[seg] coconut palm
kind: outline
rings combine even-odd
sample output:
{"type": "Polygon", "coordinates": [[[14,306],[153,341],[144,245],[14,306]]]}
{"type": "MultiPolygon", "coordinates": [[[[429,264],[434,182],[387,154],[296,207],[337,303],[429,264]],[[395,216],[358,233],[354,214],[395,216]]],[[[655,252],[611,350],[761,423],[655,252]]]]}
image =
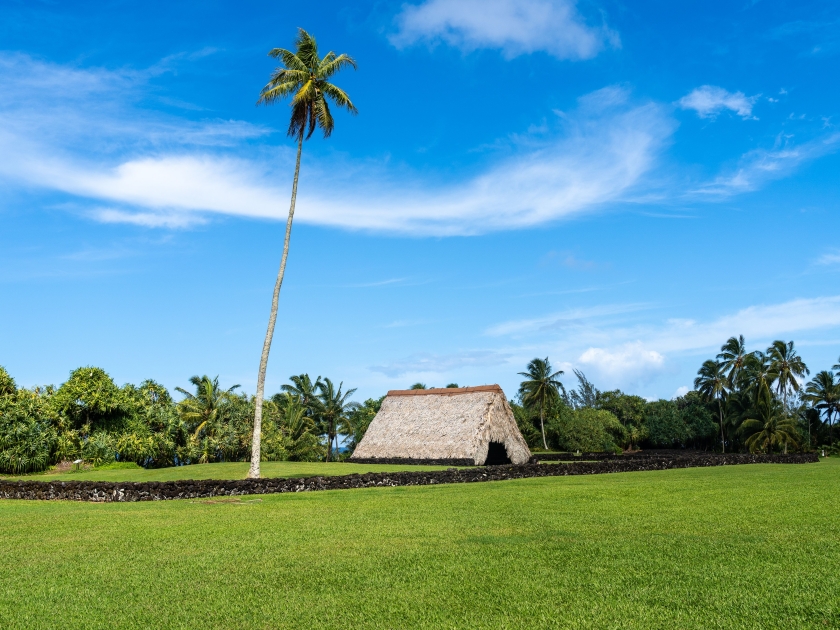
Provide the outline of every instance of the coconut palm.
{"type": "Polygon", "coordinates": [[[739,335],[737,338],[733,336],[721,347],[721,352],[716,356],[717,360],[721,362],[723,371],[727,373],[727,377],[731,388],[736,383],[743,367],[747,356],[749,354],[746,350],[745,340],[743,335],[739,335]]]}
{"type": "Polygon", "coordinates": [[[835,414],[840,414],[840,383],[835,382],[835,374],[831,371],[825,370],[816,374],[812,380],[807,384],[805,392],[805,399],[811,403],[814,408],[825,414],[829,425],[829,435],[830,445],[833,446],[833,434],[832,427],[835,414]]]}
{"type": "Polygon", "coordinates": [[[730,386],[728,378],[724,371],[724,364],[713,360],[707,360],[702,365],[694,382],[695,389],[703,395],[706,400],[711,401],[715,400],[718,401],[722,447],[722,452],[725,452],[725,443],[723,409],[723,401],[730,386]]]}
{"type": "Polygon", "coordinates": [[[770,394],[770,385],[775,379],[775,375],[771,368],[770,358],[764,353],[760,351],[756,351],[746,356],[743,370],[739,380],[743,391],[747,392],[752,400],[754,405],[758,404],[761,398],[766,393],[770,394]]]}
{"type": "MultiPolygon", "coordinates": [[[[318,389],[321,384],[321,376],[319,375],[313,382],[308,373],[289,377],[291,384],[285,384],[281,386],[281,391],[295,397],[304,409],[307,416],[311,418],[314,414],[314,406],[317,402],[317,395],[318,389]]],[[[281,398],[284,394],[278,394],[281,398]]]]}
{"type": "Polygon", "coordinates": [[[287,135],[297,140],[297,152],[290,207],[287,220],[282,256],[273,294],[269,320],[259,367],[255,400],[254,424],[251,462],[248,478],[260,478],[260,445],[265,376],[276,320],[280,293],[287,260],[295,206],[303,140],[311,137],[316,128],[320,128],[325,138],[330,136],[334,128],[334,120],[330,111],[329,102],[354,114],[357,110],[346,93],[328,81],[332,76],[347,66],[356,67],[355,61],[346,54],[337,55],[332,51],[320,58],[315,38],[303,29],[299,29],[294,52],[280,48],[271,49],[269,56],[279,60],[282,66],[273,73],[268,83],[260,93],[258,104],[272,104],[291,96],[291,115],[287,135]]]}
{"type": "Polygon", "coordinates": [[[767,350],[767,355],[769,359],[769,369],[776,386],[776,393],[783,399],[786,408],[789,391],[799,392],[800,387],[797,377],[801,378],[811,373],[796,352],[793,341],[786,343],[777,339],[767,350]]]}
{"type": "Polygon", "coordinates": [[[355,388],[342,393],[343,382],[336,388],[330,378],[325,378],[319,385],[317,413],[326,426],[327,438],[327,454],[326,461],[330,461],[333,440],[336,439],[336,452],[338,448],[337,439],[337,428],[342,422],[345,416],[358,408],[359,403],[347,401],[355,392],[355,388]]]}
{"type": "Polygon", "coordinates": [[[186,398],[180,403],[182,419],[189,424],[194,424],[196,428],[192,431],[196,440],[202,430],[216,422],[219,418],[222,407],[234,390],[241,386],[237,384],[224,391],[219,385],[218,376],[212,379],[205,375],[201,377],[194,376],[189,379],[196,389],[195,395],[179,387],[174,388],[179,392],[183,394],[186,398]]]}
{"type": "Polygon", "coordinates": [[[748,436],[745,443],[751,452],[762,450],[769,454],[774,446],[784,445],[785,454],[789,443],[797,443],[797,427],[791,418],[785,415],[785,410],[766,392],[754,409],[754,416],[745,420],[742,424],[740,430],[748,436]]]}
{"type": "Polygon", "coordinates": [[[545,407],[560,396],[560,391],[565,391],[563,384],[555,378],[564,373],[561,369],[552,373],[552,368],[548,357],[544,359],[535,358],[527,365],[526,372],[518,373],[527,379],[520,384],[519,393],[523,402],[527,406],[538,406],[540,413],[540,426],[544,448],[548,450],[544,424],[545,407]]]}

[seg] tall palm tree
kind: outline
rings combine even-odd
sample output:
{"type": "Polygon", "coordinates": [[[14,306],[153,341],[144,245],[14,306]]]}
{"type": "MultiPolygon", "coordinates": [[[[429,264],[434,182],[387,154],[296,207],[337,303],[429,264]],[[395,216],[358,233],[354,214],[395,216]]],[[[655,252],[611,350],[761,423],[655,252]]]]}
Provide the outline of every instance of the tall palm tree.
{"type": "Polygon", "coordinates": [[[263,398],[266,369],[276,321],[279,299],[288,253],[295,206],[303,140],[311,137],[316,128],[320,128],[325,138],[330,136],[334,128],[334,122],[329,106],[329,102],[354,114],[357,110],[346,93],[328,81],[334,75],[347,66],[356,67],[355,61],[346,54],[337,55],[331,51],[320,58],[315,39],[303,29],[299,29],[294,52],[280,48],[271,49],[269,56],[279,60],[282,66],[273,73],[268,84],[261,91],[258,104],[272,104],[291,96],[291,116],[287,136],[297,139],[297,153],[291,200],[287,221],[282,256],[273,294],[269,320],[260,362],[255,399],[255,407],[251,465],[248,474],[249,478],[260,478],[260,448],[263,398]]]}
{"type": "Polygon", "coordinates": [[[811,373],[808,368],[796,352],[793,341],[786,343],[777,339],[767,350],[770,372],[775,382],[777,395],[781,396],[787,410],[787,399],[789,391],[799,392],[800,387],[797,377],[801,378],[811,373]]]}
{"type": "Polygon", "coordinates": [[[548,356],[544,359],[535,358],[527,365],[526,372],[518,373],[527,379],[520,384],[519,392],[523,403],[527,406],[538,406],[540,411],[540,425],[544,449],[548,449],[545,432],[544,419],[546,405],[560,396],[559,391],[565,392],[562,383],[555,378],[564,373],[561,369],[552,373],[552,368],[548,356]]]}
{"type": "Polygon", "coordinates": [[[745,340],[743,335],[739,335],[737,338],[733,336],[721,347],[721,352],[716,356],[717,360],[721,362],[723,371],[728,373],[727,377],[732,388],[737,381],[745,362],[747,355],[745,340]]]}
{"type": "Polygon", "coordinates": [[[195,423],[196,428],[192,432],[197,439],[202,430],[215,423],[219,418],[222,407],[234,390],[241,386],[237,384],[224,391],[219,385],[218,376],[212,379],[205,375],[201,377],[194,376],[189,379],[196,389],[195,395],[179,387],[174,388],[186,397],[180,404],[182,418],[189,424],[195,423]]]}
{"type": "Polygon", "coordinates": [[[830,445],[833,446],[833,418],[835,414],[840,414],[840,383],[835,382],[835,374],[831,371],[825,370],[816,374],[812,380],[807,384],[806,389],[805,397],[815,408],[824,413],[829,424],[829,429],[830,445]]]}
{"type": "Polygon", "coordinates": [[[347,401],[356,392],[355,388],[342,393],[343,382],[336,388],[333,382],[328,378],[324,378],[319,387],[317,412],[326,426],[327,432],[327,454],[326,461],[330,461],[333,440],[336,440],[336,450],[338,449],[337,438],[337,428],[346,415],[359,408],[359,403],[347,401]]]}
{"type": "Polygon", "coordinates": [[[780,408],[779,402],[770,396],[766,391],[754,409],[754,416],[745,420],[742,424],[740,430],[749,435],[745,442],[750,451],[762,449],[769,454],[774,446],[783,445],[786,453],[788,444],[797,442],[797,433],[796,426],[792,419],[785,415],[784,409],[780,408]]]}
{"type": "Polygon", "coordinates": [[[725,443],[723,409],[723,399],[725,398],[729,384],[728,378],[724,372],[724,364],[713,360],[707,360],[702,365],[694,382],[695,389],[703,395],[708,401],[717,400],[719,409],[720,424],[722,447],[722,452],[725,453],[725,443]]]}

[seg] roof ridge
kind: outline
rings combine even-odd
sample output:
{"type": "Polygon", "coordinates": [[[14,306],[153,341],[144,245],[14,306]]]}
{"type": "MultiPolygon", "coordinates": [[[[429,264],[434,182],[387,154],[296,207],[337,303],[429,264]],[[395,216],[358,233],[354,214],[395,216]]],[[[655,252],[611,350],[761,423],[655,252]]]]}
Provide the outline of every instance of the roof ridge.
{"type": "Polygon", "coordinates": [[[406,396],[429,395],[454,395],[481,392],[498,392],[503,394],[502,388],[496,383],[491,385],[486,385],[469,387],[449,388],[413,389],[405,390],[391,390],[387,392],[387,396],[406,396]]]}

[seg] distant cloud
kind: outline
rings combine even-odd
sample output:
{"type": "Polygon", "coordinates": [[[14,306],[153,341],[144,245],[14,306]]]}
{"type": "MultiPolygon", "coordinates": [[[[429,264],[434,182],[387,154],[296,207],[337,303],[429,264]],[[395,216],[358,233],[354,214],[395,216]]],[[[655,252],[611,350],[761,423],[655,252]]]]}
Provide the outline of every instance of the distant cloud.
{"type": "Polygon", "coordinates": [[[678,101],[678,105],[684,109],[695,110],[700,118],[713,118],[725,110],[731,110],[743,118],[752,118],[752,108],[758,96],[747,97],[744,93],[740,92],[731,93],[721,87],[705,85],[695,89],[678,101]]]}
{"type": "Polygon", "coordinates": [[[595,26],[588,25],[578,11],[574,0],[428,0],[420,5],[405,5],[396,19],[398,31],[389,38],[395,46],[402,47],[424,41],[431,43],[441,41],[468,51],[483,48],[500,49],[508,57],[542,51],[561,59],[588,59],[597,55],[605,46],[620,47],[619,35],[605,25],[595,26]]]}
{"type": "MultiPolygon", "coordinates": [[[[25,56],[0,57],[0,118],[0,177],[15,184],[56,190],[91,201],[94,209],[106,205],[108,210],[92,210],[89,215],[106,222],[122,222],[153,227],[183,227],[206,220],[212,214],[285,220],[289,190],[279,170],[291,168],[293,156],[287,148],[256,147],[248,141],[267,135],[271,130],[239,121],[192,121],[137,108],[137,76],[98,70],[85,71],[39,62],[25,56]],[[55,100],[43,104],[43,89],[54,83],[55,100]]],[[[474,234],[530,226],[601,209],[607,204],[631,199],[668,144],[675,122],[655,103],[634,102],[626,90],[610,86],[580,98],[577,108],[554,118],[551,132],[518,142],[470,176],[433,184],[428,176],[405,170],[397,173],[386,163],[346,163],[342,169],[331,168],[329,177],[318,178],[322,167],[314,160],[307,163],[298,200],[298,218],[306,223],[346,228],[426,235],[474,234]],[[315,188],[304,185],[309,177],[326,183],[315,188]]]]}
{"type": "Polygon", "coordinates": [[[612,378],[623,376],[638,382],[645,381],[662,370],[665,363],[665,357],[657,351],[645,347],[642,343],[637,341],[623,344],[611,350],[600,348],[589,348],[580,355],[577,362],[585,366],[593,366],[599,374],[612,378]]]}
{"type": "Polygon", "coordinates": [[[498,365],[506,362],[510,355],[494,351],[478,350],[452,354],[442,355],[423,353],[369,368],[372,371],[384,374],[389,377],[397,377],[409,374],[438,374],[447,373],[457,369],[469,367],[498,365]]]}
{"type": "Polygon", "coordinates": [[[683,396],[689,392],[690,391],[691,391],[689,387],[687,386],[681,386],[677,388],[672,397],[672,400],[683,396]]]}

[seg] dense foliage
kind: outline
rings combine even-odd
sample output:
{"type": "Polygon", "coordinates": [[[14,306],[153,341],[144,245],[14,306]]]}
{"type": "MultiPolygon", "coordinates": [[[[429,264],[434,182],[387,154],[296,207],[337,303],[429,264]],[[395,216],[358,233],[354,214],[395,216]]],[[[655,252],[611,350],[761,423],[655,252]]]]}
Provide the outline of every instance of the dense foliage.
{"type": "MultiPolygon", "coordinates": [[[[574,371],[579,385],[569,392],[560,384],[543,388],[547,395],[540,399],[533,394],[541,379],[532,368],[549,365],[548,359],[532,361],[517,397],[511,404],[521,431],[532,448],[543,447],[540,428],[544,423],[547,448],[565,451],[603,451],[644,448],[692,448],[730,451],[781,452],[818,449],[834,454],[834,425],[840,416],[840,380],[834,371],[821,371],[806,383],[809,370],[797,353],[792,342],[775,341],[764,351],[748,352],[743,336],[729,338],[715,359],[703,362],[694,384],[696,389],[671,400],[650,401],[617,390],[600,392],[581,371],[574,371]]],[[[832,369],[840,370],[840,363],[832,369]]]]}
{"type": "MultiPolygon", "coordinates": [[[[4,368],[0,367],[0,473],[36,472],[62,461],[80,460],[99,467],[115,461],[133,462],[147,468],[227,461],[244,461],[250,458],[254,408],[253,398],[237,392],[238,386],[222,388],[217,378],[192,376],[191,390],[175,388],[184,398],[176,403],[166,388],[152,380],[118,387],[104,370],[94,367],[80,367],[59,387],[20,389],[4,368]]],[[[317,461],[328,458],[332,442],[345,435],[350,446],[355,446],[378,408],[375,400],[360,406],[346,400],[355,391],[343,392],[328,379],[312,381],[304,374],[265,404],[261,458],[265,461],[317,461]]]]}

